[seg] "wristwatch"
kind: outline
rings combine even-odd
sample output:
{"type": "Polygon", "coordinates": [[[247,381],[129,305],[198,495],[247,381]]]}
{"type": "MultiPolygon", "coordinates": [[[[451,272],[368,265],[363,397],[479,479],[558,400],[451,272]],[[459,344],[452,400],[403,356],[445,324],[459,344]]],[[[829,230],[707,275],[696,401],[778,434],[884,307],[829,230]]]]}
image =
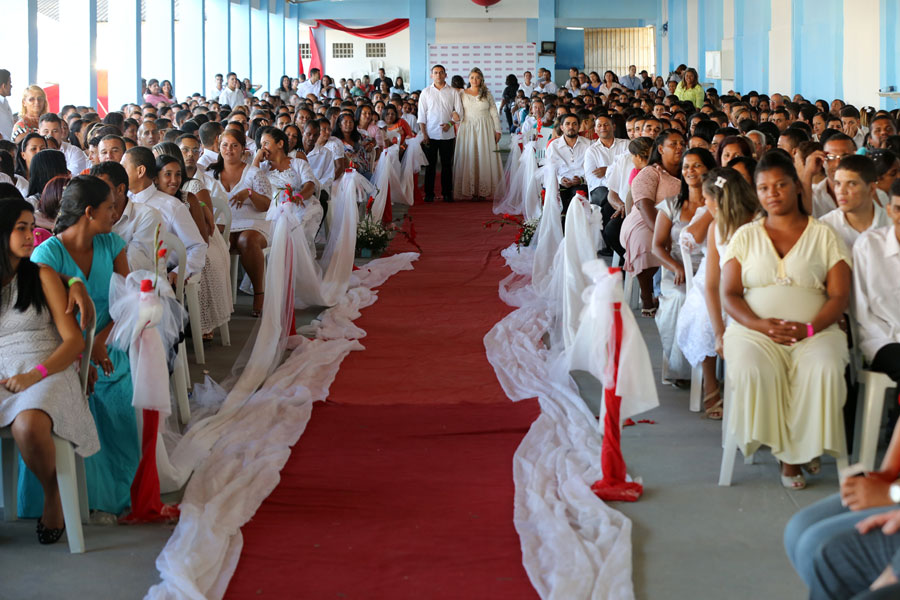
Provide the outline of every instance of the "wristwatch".
{"type": "Polygon", "coordinates": [[[889,490],[889,495],[892,502],[896,504],[900,504],[900,482],[895,482],[890,485],[889,490]]]}

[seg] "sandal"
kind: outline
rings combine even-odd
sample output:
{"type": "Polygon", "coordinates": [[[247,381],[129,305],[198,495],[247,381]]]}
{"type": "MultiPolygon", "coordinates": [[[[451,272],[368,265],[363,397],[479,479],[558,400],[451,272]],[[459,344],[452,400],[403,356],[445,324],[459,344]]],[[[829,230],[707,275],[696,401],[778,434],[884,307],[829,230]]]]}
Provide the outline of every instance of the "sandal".
{"type": "Polygon", "coordinates": [[[781,475],[781,480],[783,487],[794,491],[803,490],[806,486],[806,482],[802,473],[795,476],[781,475]]]}
{"type": "Polygon", "coordinates": [[[61,528],[56,529],[45,527],[40,519],[38,518],[36,530],[39,543],[43,545],[47,545],[55,543],[61,538],[65,530],[65,525],[61,528]]]}
{"type": "Polygon", "coordinates": [[[203,341],[211,341],[214,339],[214,335],[213,331],[208,333],[204,333],[202,336],[203,341]]]}
{"type": "Polygon", "coordinates": [[[816,457],[811,461],[801,466],[801,468],[811,475],[818,475],[821,471],[821,457],[816,457]]]}
{"type": "Polygon", "coordinates": [[[795,475],[785,475],[783,472],[784,463],[781,463],[781,471],[780,476],[782,485],[787,489],[794,491],[803,490],[806,486],[806,481],[802,471],[795,475]]]}
{"type": "Polygon", "coordinates": [[[718,390],[706,395],[703,400],[706,418],[712,420],[721,420],[723,417],[723,400],[721,397],[721,392],[718,390]],[[718,396],[719,400],[711,405],[707,405],[708,401],[718,396]]]}
{"type": "MultiPolygon", "coordinates": [[[[258,309],[251,309],[250,316],[253,318],[259,318],[261,314],[261,309],[257,310],[258,309]]],[[[254,301],[257,296],[264,296],[265,292],[254,292],[253,297],[254,295],[254,301]]]]}
{"type": "Polygon", "coordinates": [[[641,316],[644,317],[654,318],[658,309],[659,308],[655,306],[650,308],[641,308],[641,316]]]}

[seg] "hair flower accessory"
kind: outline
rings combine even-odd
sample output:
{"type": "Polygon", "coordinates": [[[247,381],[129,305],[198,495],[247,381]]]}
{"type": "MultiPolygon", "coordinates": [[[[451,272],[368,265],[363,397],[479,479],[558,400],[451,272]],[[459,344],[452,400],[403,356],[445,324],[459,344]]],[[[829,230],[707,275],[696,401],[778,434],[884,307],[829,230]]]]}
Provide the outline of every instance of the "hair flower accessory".
{"type": "Polygon", "coordinates": [[[724,176],[718,176],[716,180],[714,185],[720,189],[724,189],[724,187],[727,181],[724,176]]]}

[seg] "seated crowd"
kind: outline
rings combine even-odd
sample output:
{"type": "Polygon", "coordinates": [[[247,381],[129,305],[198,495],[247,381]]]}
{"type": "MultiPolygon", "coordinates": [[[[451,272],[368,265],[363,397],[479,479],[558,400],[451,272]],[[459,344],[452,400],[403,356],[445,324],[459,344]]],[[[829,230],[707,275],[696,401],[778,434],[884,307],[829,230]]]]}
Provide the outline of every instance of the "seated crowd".
{"type": "MultiPolygon", "coordinates": [[[[811,102],[799,95],[718,93],[700,87],[696,71],[683,65],[664,81],[632,69],[627,77],[570,70],[570,80],[558,88],[541,69],[536,84],[527,72],[522,85],[510,74],[501,107],[510,128],[522,142],[536,141],[535,160],[555,170],[564,212],[575,193],[584,193],[603,215],[601,256],[616,257],[639,285],[642,315],[655,318],[663,349],[663,381],[687,388],[692,368],[702,369],[705,417],[719,420],[727,413],[726,428],[746,455],[765,445],[781,463],[781,484],[793,491],[806,487],[806,474],[820,473],[822,456],[846,457],[848,447],[844,414],[854,383],[847,379],[851,353],[861,353],[866,368],[900,381],[900,312],[895,274],[900,274],[900,146],[896,111],[860,110],[839,100],[811,102]],[[717,361],[724,363],[724,387],[717,378],[717,361]]],[[[785,534],[788,555],[816,598],[842,598],[897,582],[900,561],[900,515],[900,425],[880,471],[842,480],[840,493],[797,514],[785,534]],[[883,533],[859,535],[887,523],[883,533]]]]}
{"type": "MultiPolygon", "coordinates": [[[[114,323],[108,311],[111,276],[137,270],[162,271],[173,285],[181,268],[187,282],[198,283],[201,331],[206,340],[233,315],[230,253],[238,257],[254,294],[250,316],[260,316],[265,286],[265,250],[270,241],[271,223],[265,219],[273,201],[297,202],[305,236],[313,251],[334,182],[351,166],[370,179],[383,148],[403,143],[419,129],[416,105],[418,93],[407,93],[400,78],[357,81],[352,90],[342,82],[341,93],[315,68],[304,82],[283,77],[278,91],[259,93],[233,73],[217,78],[217,89],[208,99],[199,93],[177,102],[169,82],[148,81],[143,104],[128,104],[102,117],[91,107],[66,105],[51,113],[44,89],[34,85],[25,88],[19,113],[7,124],[0,113],[0,282],[0,428],[9,426],[22,457],[17,502],[19,517],[37,518],[40,543],[55,543],[63,533],[63,514],[56,482],[53,434],[70,441],[85,460],[89,504],[96,522],[114,522],[131,505],[130,490],[140,456],[128,355],[105,344],[114,323]],[[97,335],[92,349],[87,402],[81,394],[74,362],[84,346],[76,320],[94,307],[97,335]],[[168,233],[185,245],[186,261],[179,265],[176,253],[159,254],[157,243],[168,233]],[[226,240],[220,214],[230,210],[230,236],[226,240]]],[[[0,93],[8,97],[11,84],[9,72],[0,68],[0,93]]]]}
{"type": "MultiPolygon", "coordinates": [[[[900,305],[895,273],[900,273],[900,148],[896,114],[799,96],[719,93],[701,87],[696,70],[682,65],[664,80],[631,67],[627,76],[570,69],[568,81],[557,86],[547,70],[508,77],[499,108],[511,132],[536,143],[537,162],[555,168],[563,209],[582,191],[603,214],[601,255],[618,258],[640,287],[641,314],[655,319],[662,340],[664,381],[685,386],[694,367],[703,369],[705,417],[723,419],[746,455],[765,445],[782,464],[782,485],[796,491],[821,469],[821,455],[847,455],[844,415],[849,390],[845,375],[851,352],[861,352],[867,367],[900,382],[900,305]],[[725,361],[724,391],[717,378],[717,359],[725,361]]],[[[11,425],[28,468],[20,486],[20,515],[37,518],[42,543],[61,533],[62,517],[53,478],[51,430],[77,443],[86,460],[91,509],[122,514],[138,455],[127,357],[102,343],[109,332],[108,290],[111,274],[156,267],[153,239],[157,226],[177,236],[187,249],[186,278],[199,281],[204,334],[209,335],[232,315],[229,250],[238,254],[254,291],[252,315],[261,310],[269,226],[266,216],[274,193],[289,186],[307,202],[302,223],[312,245],[333,185],[350,165],[369,178],[382,150],[420,133],[419,93],[386,76],[336,81],[313,68],[307,80],[283,77],[277,90],[260,93],[233,73],[217,77],[214,90],[176,101],[170,82],[149,80],[144,105],[128,104],[102,118],[89,107],[66,106],[51,114],[41,87],[27,87],[18,119],[0,142],[0,235],[3,242],[0,349],[10,348],[24,321],[53,340],[36,369],[19,354],[0,368],[0,426],[11,425]],[[72,361],[80,350],[75,322],[65,310],[67,284],[73,301],[82,307],[90,296],[97,308],[97,340],[92,357],[97,371],[89,404],[93,422],[84,414],[58,415],[63,408],[45,398],[49,384],[72,387],[72,361]],[[226,241],[212,214],[215,205],[231,208],[231,236],[226,241]]],[[[816,598],[849,597],[873,584],[896,584],[900,563],[900,513],[891,507],[900,500],[900,433],[898,427],[880,471],[842,481],[840,494],[800,512],[784,534],[789,556],[816,598]],[[844,558],[876,537],[858,533],[886,523],[883,535],[867,554],[872,565],[844,558]]],[[[9,82],[8,72],[0,71],[0,89],[9,82]]]]}

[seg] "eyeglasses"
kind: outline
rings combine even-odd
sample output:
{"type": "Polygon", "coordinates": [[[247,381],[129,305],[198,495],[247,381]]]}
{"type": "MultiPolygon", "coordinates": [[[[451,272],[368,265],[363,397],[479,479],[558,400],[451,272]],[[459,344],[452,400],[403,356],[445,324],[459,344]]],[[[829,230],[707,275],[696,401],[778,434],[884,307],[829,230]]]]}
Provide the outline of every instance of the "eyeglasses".
{"type": "Polygon", "coordinates": [[[203,151],[199,148],[193,148],[183,147],[185,148],[181,148],[182,155],[183,154],[189,154],[200,155],[203,151]]]}
{"type": "Polygon", "coordinates": [[[826,154],[825,158],[827,162],[831,162],[838,161],[846,156],[850,155],[848,154],[826,154]]]}

